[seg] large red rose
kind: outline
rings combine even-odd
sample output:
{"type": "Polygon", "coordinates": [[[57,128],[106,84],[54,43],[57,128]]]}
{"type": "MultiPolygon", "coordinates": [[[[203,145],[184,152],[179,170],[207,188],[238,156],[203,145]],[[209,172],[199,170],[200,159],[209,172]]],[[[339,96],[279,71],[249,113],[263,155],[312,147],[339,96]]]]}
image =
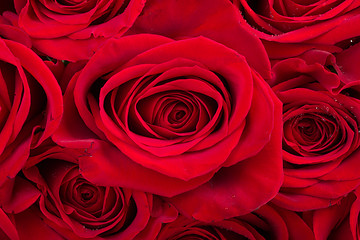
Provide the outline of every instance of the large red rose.
{"type": "Polygon", "coordinates": [[[80,73],[75,75],[65,93],[66,112],[63,123],[54,136],[54,140],[64,146],[86,148],[84,156],[80,158],[80,166],[86,178],[96,183],[104,185],[119,185],[150,192],[171,198],[172,202],[182,211],[199,219],[221,219],[249,212],[270,200],[275,195],[282,180],[281,147],[281,104],[263,79],[248,64],[243,56],[219,43],[203,37],[176,41],[157,35],[139,34],[118,39],[109,40],[103,48],[97,52],[80,73]],[[71,84],[76,84],[73,90],[71,84]]]}
{"type": "Polygon", "coordinates": [[[88,59],[105,40],[115,35],[122,35],[133,23],[145,4],[145,0],[132,0],[128,1],[120,0],[100,0],[80,1],[64,0],[60,1],[50,0],[14,0],[16,10],[19,15],[18,25],[23,29],[32,37],[34,47],[41,52],[47,55],[57,59],[74,61],[82,59],[88,59]]]}
{"type": "Polygon", "coordinates": [[[324,208],[337,202],[360,184],[360,173],[352,170],[359,168],[360,122],[360,105],[359,94],[355,87],[356,82],[342,82],[343,77],[331,72],[326,68],[331,68],[331,60],[333,56],[328,53],[316,50],[308,52],[301,58],[292,58],[278,62],[274,66],[273,90],[283,103],[283,138],[284,182],[279,194],[274,201],[281,206],[297,211],[324,208]]]}
{"type": "Polygon", "coordinates": [[[358,41],[359,31],[357,27],[360,22],[360,1],[356,0],[350,0],[320,1],[316,0],[303,2],[294,0],[287,1],[281,0],[267,1],[232,0],[233,4],[241,11],[243,25],[248,27],[252,32],[262,39],[271,57],[273,58],[293,56],[306,49],[319,48],[337,50],[333,45],[340,47],[346,47],[354,41],[358,41]]]}
{"type": "Polygon", "coordinates": [[[1,54],[0,69],[0,168],[0,185],[9,178],[13,178],[24,165],[29,155],[30,149],[38,146],[55,131],[61,119],[63,109],[62,102],[62,96],[60,88],[56,80],[51,72],[44,63],[33,51],[21,44],[13,41],[0,39],[0,50],[1,54]]]}

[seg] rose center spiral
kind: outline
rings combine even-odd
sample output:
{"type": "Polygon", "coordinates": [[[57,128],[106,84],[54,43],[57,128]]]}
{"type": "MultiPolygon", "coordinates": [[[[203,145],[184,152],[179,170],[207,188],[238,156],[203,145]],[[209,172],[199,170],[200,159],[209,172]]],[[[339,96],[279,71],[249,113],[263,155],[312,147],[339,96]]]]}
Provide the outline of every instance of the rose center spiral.
{"type": "Polygon", "coordinates": [[[94,192],[86,188],[84,189],[80,189],[80,191],[81,197],[83,201],[88,201],[92,199],[94,195],[94,192]]]}

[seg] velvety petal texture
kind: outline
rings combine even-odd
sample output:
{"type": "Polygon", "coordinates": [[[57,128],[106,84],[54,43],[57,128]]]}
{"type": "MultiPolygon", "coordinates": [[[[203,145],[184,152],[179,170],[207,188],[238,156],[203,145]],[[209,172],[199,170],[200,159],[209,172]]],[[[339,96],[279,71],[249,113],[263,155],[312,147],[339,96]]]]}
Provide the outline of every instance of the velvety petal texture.
{"type": "MultiPolygon", "coordinates": [[[[281,104],[261,76],[250,67],[243,56],[221,44],[204,37],[200,37],[176,41],[157,35],[139,34],[111,40],[87,63],[83,70],[74,76],[65,95],[65,101],[69,103],[65,114],[63,123],[53,138],[58,144],[69,147],[86,147],[86,154],[80,158],[80,166],[85,177],[102,185],[117,184],[170,197],[186,192],[192,189],[196,192],[203,191],[199,186],[212,178],[216,187],[212,190],[217,193],[224,191],[224,195],[216,194],[229,200],[219,199],[215,201],[214,208],[223,208],[231,205],[229,213],[220,212],[210,215],[202,210],[191,209],[176,203],[178,207],[199,219],[207,220],[235,216],[240,213],[246,213],[258,207],[273,197],[282,181],[281,146],[281,104]],[[256,181],[240,181],[249,174],[256,181]],[[86,129],[85,125],[89,129],[74,133],[71,129],[86,129]],[[263,193],[256,192],[256,188],[263,188],[263,193]],[[245,200],[243,193],[249,195],[245,200]],[[271,150],[271,155],[266,153],[271,150]]],[[[197,200],[193,194],[183,196],[181,202],[190,202],[193,197],[199,204],[192,204],[197,208],[202,201],[200,196],[197,200]]]]}

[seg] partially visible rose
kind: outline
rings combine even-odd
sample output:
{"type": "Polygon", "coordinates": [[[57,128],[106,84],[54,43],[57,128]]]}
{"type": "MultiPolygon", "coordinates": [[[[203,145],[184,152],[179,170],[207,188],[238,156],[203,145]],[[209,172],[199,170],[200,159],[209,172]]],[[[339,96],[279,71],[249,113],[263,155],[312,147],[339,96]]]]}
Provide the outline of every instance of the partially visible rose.
{"type": "Polygon", "coordinates": [[[218,222],[206,223],[187,218],[180,216],[174,221],[164,225],[155,239],[158,240],[169,240],[192,239],[214,240],[235,239],[249,239],[254,240],[275,239],[279,240],[298,239],[305,239],[310,240],[315,239],[311,230],[301,218],[300,216],[295,213],[279,208],[274,207],[270,205],[265,205],[252,213],[242,216],[223,220],[218,222]]]}
{"type": "Polygon", "coordinates": [[[52,137],[58,144],[68,147],[83,147],[87,154],[79,159],[81,169],[86,178],[98,184],[105,185],[116,184],[172,198],[170,200],[181,212],[202,220],[221,219],[247,213],[262,205],[275,196],[282,181],[281,136],[281,105],[265,81],[248,64],[243,56],[221,44],[207,38],[201,37],[175,41],[159,35],[139,34],[110,40],[90,60],[83,70],[74,76],[64,96],[66,109],[63,123],[52,137]],[[262,189],[261,193],[254,189],[262,189]]]}
{"type": "Polygon", "coordinates": [[[78,151],[49,145],[41,147],[32,152],[37,154],[29,158],[27,165],[23,170],[23,176],[17,176],[13,186],[12,195],[9,190],[8,201],[3,204],[5,210],[14,214],[15,223],[21,239],[33,239],[34,236],[26,235],[30,228],[35,229],[43,228],[48,230],[44,232],[40,231],[36,232],[37,239],[47,239],[54,234],[57,238],[76,239],[126,239],[131,240],[141,232],[144,237],[158,229],[162,222],[170,221],[178,213],[172,206],[149,194],[115,186],[101,186],[91,183],[82,176],[77,164],[78,151]]]}
{"type": "MultiPolygon", "coordinates": [[[[28,158],[30,149],[38,146],[55,131],[61,119],[63,110],[61,90],[56,80],[51,72],[42,60],[32,51],[23,45],[13,41],[0,39],[0,71],[1,75],[0,80],[0,185],[9,178],[13,178],[25,164],[28,158]]],[[[0,196],[0,203],[3,195],[2,193],[0,196]]]]}
{"type": "Polygon", "coordinates": [[[105,40],[116,35],[122,35],[133,23],[145,4],[145,0],[132,0],[128,1],[106,0],[75,1],[67,0],[58,1],[52,0],[29,0],[25,1],[19,0],[14,1],[16,10],[19,15],[19,26],[27,32],[32,38],[34,48],[46,55],[57,59],[75,61],[83,59],[88,59],[105,40]]]}
{"type": "Polygon", "coordinates": [[[83,178],[80,173],[76,165],[64,163],[51,158],[56,156],[50,156],[49,160],[39,165],[39,171],[40,175],[30,173],[31,169],[25,174],[37,184],[41,194],[39,202],[40,211],[44,216],[49,225],[53,227],[56,231],[65,236],[71,231],[77,236],[85,238],[92,238],[99,235],[104,237],[118,233],[116,237],[123,239],[131,239],[145,227],[150,215],[149,202],[149,196],[143,193],[135,192],[117,187],[104,187],[95,185],[83,178]]]}
{"type": "MultiPolygon", "coordinates": [[[[1,38],[18,42],[30,48],[32,47],[32,43],[30,38],[26,32],[19,28],[16,24],[18,17],[15,13],[7,11],[0,15],[0,34],[1,38]]],[[[6,2],[8,1],[4,1],[2,2],[6,2]]]]}
{"type": "Polygon", "coordinates": [[[332,67],[330,60],[334,60],[329,53],[316,50],[308,52],[301,58],[292,58],[277,62],[273,67],[274,77],[271,83],[276,94],[283,103],[283,138],[284,182],[274,202],[280,206],[297,211],[302,211],[323,208],[334,204],[360,184],[360,172],[352,170],[360,167],[358,160],[360,156],[360,103],[359,94],[354,87],[356,82],[343,82],[341,77],[330,71],[327,66],[332,67]]]}
{"type": "Polygon", "coordinates": [[[350,239],[356,240],[360,239],[359,232],[359,211],[360,209],[359,190],[353,192],[348,194],[347,196],[337,203],[333,205],[326,208],[313,211],[309,211],[304,213],[303,217],[308,224],[311,228],[317,240],[327,240],[350,239]]]}
{"type": "Polygon", "coordinates": [[[13,223],[9,218],[5,212],[0,208],[0,239],[5,240],[18,240],[19,238],[17,231],[13,223]]]}
{"type": "Polygon", "coordinates": [[[316,48],[338,50],[333,45],[341,47],[346,47],[358,41],[359,31],[357,27],[360,23],[360,1],[356,0],[314,1],[309,1],[305,2],[277,0],[271,1],[267,0],[263,1],[231,0],[241,13],[241,22],[246,26],[254,33],[263,40],[271,58],[281,58],[294,56],[307,49],[316,48]]]}

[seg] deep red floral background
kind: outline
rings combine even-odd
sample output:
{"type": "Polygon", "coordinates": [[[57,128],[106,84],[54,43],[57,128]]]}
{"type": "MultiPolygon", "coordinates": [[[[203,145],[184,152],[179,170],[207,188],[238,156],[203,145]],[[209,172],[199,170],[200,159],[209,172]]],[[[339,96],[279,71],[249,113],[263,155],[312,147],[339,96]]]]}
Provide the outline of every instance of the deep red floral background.
{"type": "Polygon", "coordinates": [[[358,65],[360,54],[360,1],[296,1],[199,0],[187,1],[165,0],[5,0],[0,5],[0,239],[90,239],[94,240],[242,239],[359,239],[360,137],[360,71],[358,65]]]}

